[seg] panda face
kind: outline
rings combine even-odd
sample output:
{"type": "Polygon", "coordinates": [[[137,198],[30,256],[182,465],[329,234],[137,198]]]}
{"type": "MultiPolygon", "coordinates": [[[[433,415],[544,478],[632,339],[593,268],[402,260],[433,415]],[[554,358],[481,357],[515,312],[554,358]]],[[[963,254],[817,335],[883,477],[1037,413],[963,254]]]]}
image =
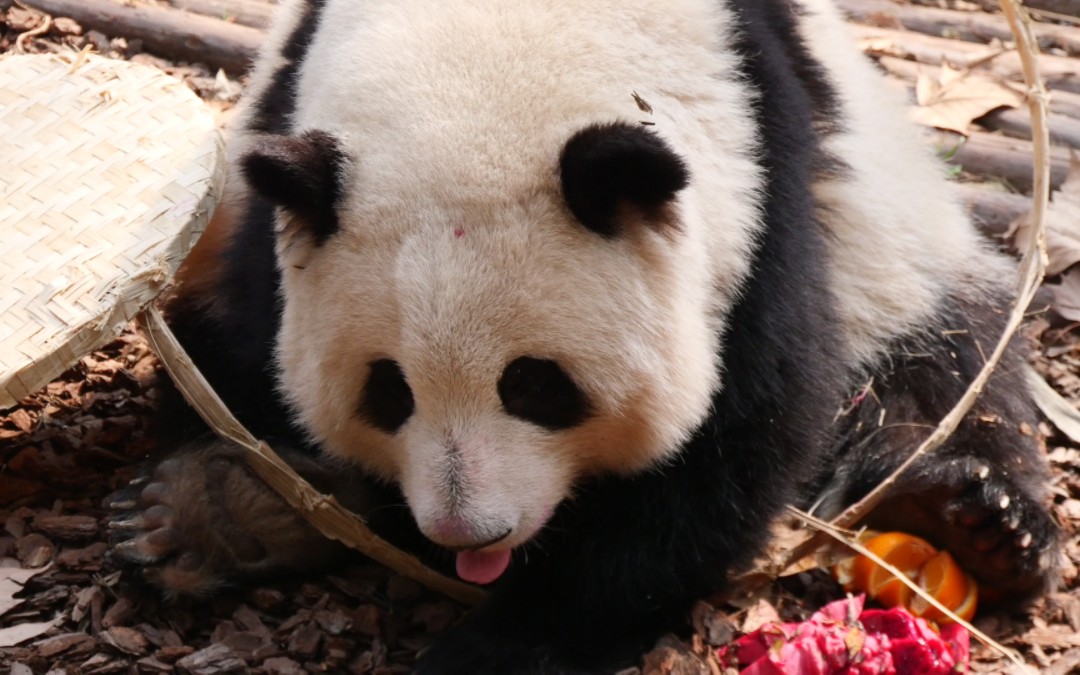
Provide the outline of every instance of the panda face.
{"type": "MultiPolygon", "coordinates": [[[[662,284],[680,241],[675,223],[630,222],[618,235],[597,234],[572,216],[554,171],[548,198],[524,203],[417,205],[417,200],[360,204],[337,211],[342,227],[320,245],[315,233],[295,233],[304,208],[284,207],[281,252],[286,301],[279,350],[283,386],[311,434],[324,447],[400,483],[423,531],[435,541],[451,547],[469,546],[512,532],[501,542],[510,547],[530,538],[569,493],[576,479],[603,471],[635,471],[669,455],[704,414],[715,379],[708,321],[670,322],[675,283],[662,284]],[[693,372],[684,346],[701,344],[693,372]],[[699,382],[698,392],[687,389],[679,378],[699,382]]],[[[638,207],[628,203],[617,207],[628,213],[638,207]]]]}
{"type": "Polygon", "coordinates": [[[611,34],[610,7],[547,8],[534,14],[527,2],[506,13],[499,3],[479,3],[469,13],[427,2],[422,13],[401,12],[397,2],[329,3],[300,70],[293,134],[246,139],[245,177],[254,190],[278,206],[278,252],[284,309],[277,347],[280,386],[302,425],[320,446],[400,485],[423,533],[451,549],[507,550],[531,538],[584,476],[641,471],[672,456],[706,416],[720,382],[719,328],[745,277],[759,217],[755,130],[730,102],[750,96],[722,43],[722,14],[672,14],[652,2],[630,3],[627,21],[658,26],[651,36],[611,34]],[[552,72],[518,63],[551,63],[552,72]]]}

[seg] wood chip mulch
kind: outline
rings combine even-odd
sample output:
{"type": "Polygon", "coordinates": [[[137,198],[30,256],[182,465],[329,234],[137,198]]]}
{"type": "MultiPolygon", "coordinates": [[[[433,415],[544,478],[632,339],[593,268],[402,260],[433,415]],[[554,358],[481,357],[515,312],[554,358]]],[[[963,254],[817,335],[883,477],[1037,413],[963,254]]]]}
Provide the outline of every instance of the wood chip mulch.
{"type": "Polygon", "coordinates": [[[106,497],[135,476],[138,462],[151,450],[146,427],[155,396],[159,365],[142,338],[131,332],[86,358],[43,391],[0,417],[0,582],[0,668],[11,667],[13,673],[45,673],[63,667],[74,673],[193,673],[257,672],[282,674],[312,672],[405,673],[417,650],[463,614],[461,607],[375,565],[350,568],[317,580],[299,580],[243,591],[227,591],[209,601],[167,601],[107,559],[106,497]],[[28,579],[18,574],[25,570],[42,570],[28,579]]]}

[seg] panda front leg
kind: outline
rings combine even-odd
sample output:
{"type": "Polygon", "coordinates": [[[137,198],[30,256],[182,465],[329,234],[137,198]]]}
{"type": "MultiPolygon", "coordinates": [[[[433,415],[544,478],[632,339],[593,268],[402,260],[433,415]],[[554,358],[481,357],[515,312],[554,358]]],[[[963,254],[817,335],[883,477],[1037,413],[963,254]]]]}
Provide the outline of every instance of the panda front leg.
{"type": "MultiPolygon", "coordinates": [[[[984,599],[1014,605],[1051,589],[1059,573],[1060,528],[1049,511],[1051,476],[1034,434],[1037,417],[1023,375],[1024,363],[1019,339],[1014,341],[972,410],[944,445],[917,463],[901,479],[890,495],[865,521],[874,529],[901,530],[920,535],[948,551],[980,582],[984,599]]],[[[833,498],[821,515],[834,516],[845,503],[853,503],[890,474],[919,444],[953,406],[978,371],[997,338],[1000,320],[979,306],[954,313],[947,325],[895,350],[890,367],[876,374],[841,421],[840,459],[831,491],[833,498]]]]}
{"type": "MultiPolygon", "coordinates": [[[[111,498],[112,518],[109,525],[115,559],[141,567],[146,578],[170,595],[205,596],[222,587],[280,573],[322,569],[349,558],[349,550],[318,533],[288,504],[251,471],[243,459],[244,450],[225,441],[217,440],[183,447],[147,469],[131,485],[111,498]]],[[[278,454],[311,483],[338,496],[350,508],[366,513],[373,498],[371,488],[355,474],[332,470],[300,451],[278,447],[278,454]]]]}

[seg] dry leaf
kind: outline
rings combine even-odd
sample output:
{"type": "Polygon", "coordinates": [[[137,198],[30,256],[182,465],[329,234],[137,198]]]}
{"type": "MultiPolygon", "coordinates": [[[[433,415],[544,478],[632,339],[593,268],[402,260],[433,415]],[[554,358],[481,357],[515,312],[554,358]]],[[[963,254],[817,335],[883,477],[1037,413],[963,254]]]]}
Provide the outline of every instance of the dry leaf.
{"type": "Polygon", "coordinates": [[[1004,84],[982,75],[974,74],[967,70],[957,70],[944,63],[937,79],[920,71],[916,84],[917,107],[912,110],[914,120],[923,125],[966,134],[972,121],[995,109],[1003,107],[1016,107],[1023,102],[1023,96],[1004,84]]]}
{"type": "Polygon", "coordinates": [[[754,569],[763,571],[771,576],[790,576],[810,569],[814,569],[820,566],[815,554],[811,554],[785,568],[783,565],[789,552],[801,545],[813,535],[789,518],[779,518],[770,527],[771,537],[765,550],[758,559],[754,569]]]}
{"type": "Polygon", "coordinates": [[[60,617],[51,621],[35,623],[26,623],[20,624],[6,628],[0,629],[0,648],[7,648],[35,638],[45,633],[57,624],[60,620],[60,617]]]}
{"type": "Polygon", "coordinates": [[[0,616],[23,603],[24,599],[14,599],[14,594],[20,591],[29,579],[47,570],[48,566],[35,569],[9,568],[0,568],[0,616]]]}
{"type": "Polygon", "coordinates": [[[866,54],[875,55],[891,55],[901,57],[906,56],[906,51],[896,46],[892,40],[884,37],[873,36],[859,39],[857,43],[859,48],[866,54]]]}
{"type": "Polygon", "coordinates": [[[767,623],[780,623],[781,621],[778,613],[771,603],[763,598],[749,608],[740,628],[741,633],[751,633],[767,623]]]}
{"type": "MultiPolygon", "coordinates": [[[[1048,263],[1046,274],[1051,277],[1060,274],[1080,261],[1080,160],[1075,153],[1070,153],[1070,169],[1065,181],[1059,190],[1053,193],[1050,206],[1046,214],[1046,230],[1048,263]]],[[[1018,250],[1027,250],[1030,230],[1030,213],[1019,221],[1012,232],[1014,247],[1018,250]]],[[[1074,289],[1071,293],[1073,316],[1069,316],[1056,307],[1061,315],[1072,320],[1080,320],[1080,280],[1074,278],[1071,283],[1074,289]]]]}
{"type": "Polygon", "coordinates": [[[848,658],[850,662],[854,662],[862,651],[865,641],[866,635],[863,631],[853,625],[846,634],[844,640],[847,651],[848,658]]]}
{"type": "Polygon", "coordinates": [[[1061,396],[1029,365],[1024,371],[1036,403],[1045,416],[1062,432],[1075,442],[1080,443],[1080,413],[1066,400],[1061,396]]]}

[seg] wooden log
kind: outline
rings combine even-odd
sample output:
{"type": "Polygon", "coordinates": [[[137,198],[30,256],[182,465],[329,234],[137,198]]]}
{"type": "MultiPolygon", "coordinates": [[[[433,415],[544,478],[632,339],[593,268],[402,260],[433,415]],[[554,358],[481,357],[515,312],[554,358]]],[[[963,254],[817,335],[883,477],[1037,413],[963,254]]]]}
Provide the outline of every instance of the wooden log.
{"type": "MultiPolygon", "coordinates": [[[[1007,109],[1003,108],[991,112],[977,120],[978,124],[992,131],[996,131],[1013,138],[1032,140],[1032,128],[1030,112],[1027,108],[1007,109]]],[[[1080,121],[1060,115],[1049,114],[1047,121],[1050,135],[1050,140],[1053,145],[1067,147],[1080,150],[1080,121]]]]}
{"type": "MultiPolygon", "coordinates": [[[[1072,17],[1080,17],[1080,0],[1024,0],[1023,4],[1028,8],[1034,10],[1039,10],[1072,17]]],[[[1000,11],[1000,6],[997,0],[975,0],[978,5],[984,10],[994,12],[1000,11]]],[[[935,2],[935,0],[930,0],[930,2],[935,2]]]]}
{"type": "Polygon", "coordinates": [[[205,63],[215,68],[222,68],[235,74],[243,73],[248,69],[263,38],[263,31],[175,9],[152,6],[131,6],[112,0],[24,0],[24,4],[57,17],[69,17],[83,26],[109,35],[140,39],[149,51],[172,58],[205,63]]]}
{"type": "MultiPolygon", "coordinates": [[[[987,133],[972,133],[965,142],[959,135],[949,132],[927,130],[927,140],[949,163],[978,176],[999,179],[1015,190],[1022,192],[1030,192],[1032,185],[1033,148],[1031,142],[987,133]]],[[[1058,189],[1065,180],[1069,167],[1068,149],[1053,147],[1050,154],[1051,168],[1051,189],[1058,189]]]]}
{"type": "MultiPolygon", "coordinates": [[[[886,55],[876,56],[876,61],[888,73],[911,83],[915,81],[920,72],[935,77],[939,76],[941,70],[938,66],[930,65],[886,55]]],[[[1050,112],[1055,115],[1068,117],[1074,120],[1080,120],[1080,94],[1061,91],[1052,91],[1050,95],[1050,112]]]]}
{"type": "MultiPolygon", "coordinates": [[[[935,65],[947,62],[954,66],[965,67],[984,60],[990,53],[988,46],[936,37],[908,31],[864,26],[852,24],[855,34],[862,40],[870,44],[872,53],[882,53],[894,56],[907,56],[921,63],[935,65]]],[[[1080,69],[1075,58],[1041,55],[1039,61],[1041,73],[1048,87],[1080,94],[1080,69]]],[[[1023,78],[1018,55],[1013,50],[999,55],[980,66],[996,76],[1009,80],[1020,82],[1023,78]]]]}
{"type": "MultiPolygon", "coordinates": [[[[935,36],[957,39],[972,42],[985,43],[995,38],[1003,42],[1013,42],[1013,36],[1006,19],[999,15],[968,11],[960,11],[895,3],[891,0],[837,0],[837,4],[854,20],[866,23],[875,24],[882,19],[894,21],[906,29],[935,36]]],[[[1080,28],[1053,24],[1036,23],[1031,26],[1040,48],[1044,50],[1055,48],[1060,49],[1071,55],[1080,54],[1080,28]]]]}
{"type": "Polygon", "coordinates": [[[250,27],[262,29],[266,28],[275,9],[276,5],[262,0],[171,0],[171,4],[174,8],[250,27]]]}

